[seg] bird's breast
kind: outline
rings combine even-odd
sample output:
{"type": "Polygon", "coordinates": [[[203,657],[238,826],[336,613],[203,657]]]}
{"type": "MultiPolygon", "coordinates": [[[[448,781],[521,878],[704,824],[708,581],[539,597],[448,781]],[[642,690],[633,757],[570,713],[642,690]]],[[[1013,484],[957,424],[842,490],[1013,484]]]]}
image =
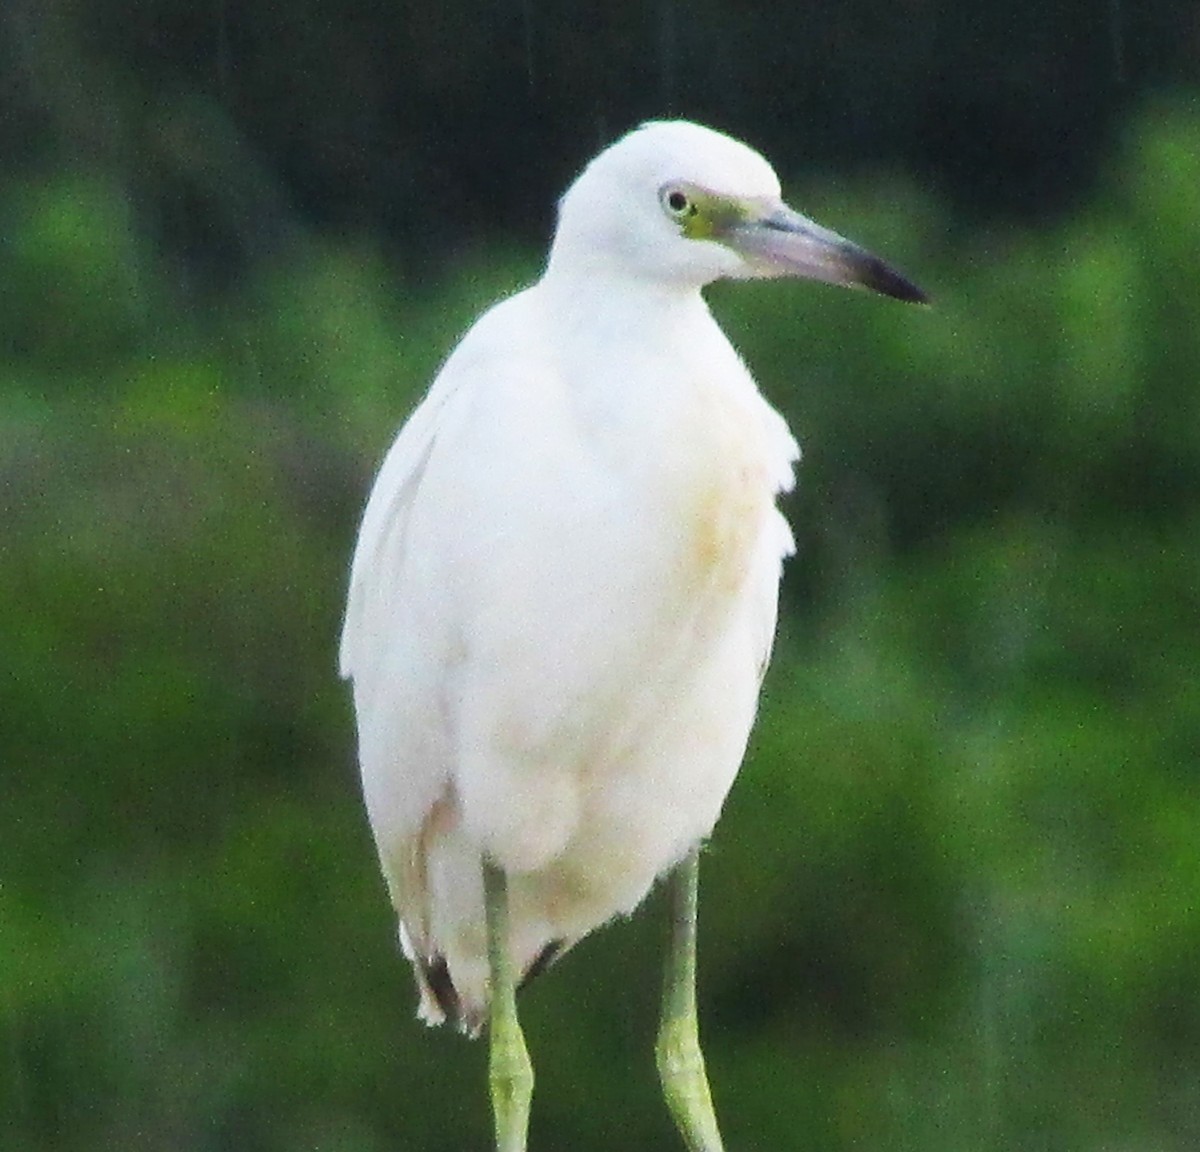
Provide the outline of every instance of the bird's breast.
{"type": "Polygon", "coordinates": [[[766,438],[760,417],[742,398],[719,387],[701,386],[696,389],[687,420],[682,421],[681,463],[677,492],[679,557],[685,582],[693,588],[732,592],[741,588],[774,497],[766,438]]]}

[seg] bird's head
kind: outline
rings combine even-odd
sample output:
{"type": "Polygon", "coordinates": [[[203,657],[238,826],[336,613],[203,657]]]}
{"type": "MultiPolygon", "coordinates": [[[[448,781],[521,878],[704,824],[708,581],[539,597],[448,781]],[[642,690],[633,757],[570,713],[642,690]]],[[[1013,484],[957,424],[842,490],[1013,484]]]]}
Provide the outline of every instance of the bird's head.
{"type": "Polygon", "coordinates": [[[700,287],[715,280],[792,276],[869,289],[907,301],[925,302],[925,294],[879,258],[788,207],[781,198],[779,181],[769,162],[748,146],[720,133],[687,121],[654,121],[635,129],[595,157],[562,197],[550,267],[700,287]]]}

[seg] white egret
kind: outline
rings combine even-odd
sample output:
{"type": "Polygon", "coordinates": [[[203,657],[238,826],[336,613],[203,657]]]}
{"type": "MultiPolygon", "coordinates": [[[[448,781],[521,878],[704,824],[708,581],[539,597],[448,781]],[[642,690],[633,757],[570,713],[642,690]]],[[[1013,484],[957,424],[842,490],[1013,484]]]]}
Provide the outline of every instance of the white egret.
{"type": "Polygon", "coordinates": [[[516,986],[610,918],[634,910],[658,877],[671,873],[673,921],[657,1055],[666,1098],[689,1150],[722,1149],[698,1043],[694,980],[698,849],[713,827],[742,759],[775,629],[778,580],[793,540],[774,498],[790,486],[798,449],[782,417],[769,406],[701,298],[701,288],[716,279],[794,276],[868,288],[909,302],[925,299],[920,290],[877,258],[786,207],[772,166],[750,147],[702,126],[677,121],[646,123],[593,158],[562,199],[549,261],[539,282],[488,310],[463,338],[394,442],[375,481],[354,555],[340,657],[342,675],[353,678],[363,789],[375,841],[427,1023],[450,1019],[471,1035],[489,1023],[491,1089],[498,1152],[524,1150],[533,1077],[516,1013],[516,986]]]}

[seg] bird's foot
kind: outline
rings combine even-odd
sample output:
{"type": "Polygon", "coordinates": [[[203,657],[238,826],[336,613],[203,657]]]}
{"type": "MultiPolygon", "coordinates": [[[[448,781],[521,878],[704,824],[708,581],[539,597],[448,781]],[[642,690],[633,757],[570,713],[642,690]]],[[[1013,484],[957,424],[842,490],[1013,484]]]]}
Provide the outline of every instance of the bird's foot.
{"type": "Polygon", "coordinates": [[[678,1128],[690,1152],[723,1152],[723,1144],[720,1136],[694,1018],[664,1020],[656,1046],[656,1059],[666,1101],[678,1128]]]}
{"type": "MultiPolygon", "coordinates": [[[[502,1027],[494,1030],[491,1039],[489,1062],[489,1082],[495,1127],[497,1152],[525,1152],[528,1126],[534,1081],[532,1065],[519,1027],[502,1027]]],[[[515,1017],[510,1022],[516,1024],[515,1017]]]]}

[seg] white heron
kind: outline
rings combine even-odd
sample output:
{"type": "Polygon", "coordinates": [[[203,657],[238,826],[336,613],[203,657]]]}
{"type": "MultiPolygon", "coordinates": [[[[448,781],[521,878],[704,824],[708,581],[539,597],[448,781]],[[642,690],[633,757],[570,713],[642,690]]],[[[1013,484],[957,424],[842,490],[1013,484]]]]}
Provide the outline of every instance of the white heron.
{"type": "Polygon", "coordinates": [[[517,986],[608,919],[634,910],[658,878],[671,873],[673,919],[657,1057],[667,1103],[691,1152],[722,1149],[698,1040],[695,998],[695,924],[699,846],[710,833],[742,759],[773,640],[781,564],[794,545],[774,498],[791,487],[797,444],[709,312],[700,290],[715,279],[793,276],[868,288],[907,301],[924,301],[922,292],[881,260],[785,206],[770,163],[745,144],[687,121],[645,123],[593,158],[565,195],[542,279],[484,313],[456,347],[386,455],[366,508],[353,561],[340,656],[341,673],[352,679],[365,803],[426,1022],[453,1021],[471,1035],[489,1024],[489,1075],[498,1152],[523,1152],[534,1078],[515,1010],[517,986]]]}

